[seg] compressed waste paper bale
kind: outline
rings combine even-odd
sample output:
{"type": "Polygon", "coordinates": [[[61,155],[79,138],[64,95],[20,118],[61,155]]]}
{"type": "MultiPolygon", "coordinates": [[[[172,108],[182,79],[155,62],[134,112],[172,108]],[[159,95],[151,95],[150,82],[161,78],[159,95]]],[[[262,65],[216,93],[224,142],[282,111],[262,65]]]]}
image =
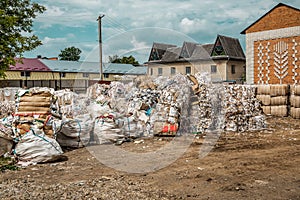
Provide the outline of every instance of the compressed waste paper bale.
{"type": "Polygon", "coordinates": [[[0,157],[6,153],[10,153],[12,149],[13,143],[13,137],[14,135],[12,129],[12,125],[13,117],[11,116],[10,116],[0,119],[0,157]]]}
{"type": "Polygon", "coordinates": [[[290,85],[290,91],[292,95],[296,95],[300,96],[300,85],[290,85]]]}
{"type": "Polygon", "coordinates": [[[290,102],[291,106],[296,108],[300,108],[300,96],[292,95],[290,97],[290,102]]]}
{"type": "Polygon", "coordinates": [[[274,97],[271,97],[271,101],[270,99],[271,104],[270,104],[271,106],[282,105],[287,105],[287,100],[288,100],[287,96],[278,96],[274,97]]]}
{"type": "Polygon", "coordinates": [[[271,115],[271,106],[262,106],[263,113],[266,115],[271,115]]]}
{"type": "Polygon", "coordinates": [[[13,113],[15,113],[15,102],[13,101],[3,101],[1,102],[0,103],[0,118],[6,117],[12,114],[13,113]]]}
{"type": "Polygon", "coordinates": [[[260,95],[270,95],[271,90],[271,86],[269,85],[257,85],[257,94],[260,95]]]}
{"type": "Polygon", "coordinates": [[[288,92],[289,86],[285,84],[279,85],[280,84],[276,84],[274,85],[270,85],[270,95],[273,96],[284,96],[288,95],[288,92]]]}
{"type": "Polygon", "coordinates": [[[276,116],[282,117],[286,117],[288,114],[288,110],[286,105],[281,105],[279,106],[271,106],[271,115],[276,116]]]}
{"type": "Polygon", "coordinates": [[[262,104],[262,105],[267,106],[269,106],[271,103],[271,96],[269,95],[257,95],[256,98],[263,103],[262,104]]]}
{"type": "Polygon", "coordinates": [[[300,108],[291,107],[290,109],[290,113],[291,117],[295,118],[296,119],[300,119],[300,108]]]}
{"type": "Polygon", "coordinates": [[[64,153],[56,140],[47,136],[40,130],[32,128],[31,130],[24,135],[20,137],[18,142],[14,150],[15,153],[18,157],[19,161],[24,162],[28,162],[32,164],[37,163],[41,163],[51,161],[60,158],[58,157],[64,153]]]}

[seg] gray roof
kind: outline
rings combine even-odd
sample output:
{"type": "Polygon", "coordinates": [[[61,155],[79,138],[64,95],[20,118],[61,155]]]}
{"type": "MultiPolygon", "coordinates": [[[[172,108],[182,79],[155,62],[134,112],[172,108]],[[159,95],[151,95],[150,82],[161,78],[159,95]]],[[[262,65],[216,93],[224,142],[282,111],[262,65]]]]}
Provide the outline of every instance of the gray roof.
{"type": "Polygon", "coordinates": [[[180,56],[181,50],[183,48],[179,47],[171,47],[167,49],[162,58],[161,61],[166,62],[173,61],[179,59],[179,54],[180,56]]]}
{"type": "Polygon", "coordinates": [[[182,49],[180,55],[180,57],[184,58],[188,58],[191,57],[196,47],[197,43],[187,42],[185,41],[183,44],[182,49]]]}
{"type": "Polygon", "coordinates": [[[232,59],[245,60],[245,56],[242,48],[238,39],[220,35],[218,35],[214,44],[203,44],[203,45],[190,42],[184,42],[182,47],[177,47],[173,45],[170,45],[158,43],[154,43],[149,58],[149,62],[154,63],[179,62],[190,61],[188,62],[199,60],[222,59],[228,59],[228,58],[232,59]],[[220,42],[224,50],[224,55],[213,56],[213,51],[218,41],[220,42]],[[152,54],[156,49],[160,49],[159,54],[160,58],[156,60],[150,60],[152,54]]]}
{"type": "Polygon", "coordinates": [[[172,47],[176,47],[176,45],[169,44],[159,43],[153,43],[153,44],[150,55],[148,61],[152,61],[153,59],[151,57],[155,50],[158,54],[158,60],[161,60],[163,56],[163,55],[166,51],[168,48],[172,47]]]}
{"type": "MultiPolygon", "coordinates": [[[[238,39],[236,38],[227,37],[227,36],[218,35],[216,41],[219,39],[222,45],[224,50],[225,50],[226,54],[225,56],[230,58],[241,59],[245,59],[245,56],[242,48],[238,39]]],[[[219,57],[225,57],[223,56],[216,56],[219,57]]]]}
{"type": "MultiPolygon", "coordinates": [[[[40,59],[40,61],[54,72],[65,72],[76,73],[80,72],[85,73],[100,73],[100,64],[99,62],[95,62],[75,61],[70,61],[54,60],[40,59]]],[[[124,74],[129,71],[136,67],[130,64],[109,63],[103,63],[103,73],[118,74],[124,74]]]]}
{"type": "Polygon", "coordinates": [[[207,60],[211,59],[210,54],[211,54],[211,50],[213,46],[213,44],[207,44],[205,45],[196,45],[195,49],[194,50],[192,55],[189,60],[207,60]]]}

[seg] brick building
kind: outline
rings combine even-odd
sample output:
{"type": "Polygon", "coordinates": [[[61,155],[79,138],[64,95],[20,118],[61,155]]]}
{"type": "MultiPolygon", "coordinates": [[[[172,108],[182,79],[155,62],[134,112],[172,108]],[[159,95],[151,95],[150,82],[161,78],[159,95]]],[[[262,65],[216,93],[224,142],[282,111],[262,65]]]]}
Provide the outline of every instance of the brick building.
{"type": "Polygon", "coordinates": [[[300,84],[300,10],[285,4],[280,3],[240,33],[246,35],[246,75],[247,83],[252,84],[300,84]]]}

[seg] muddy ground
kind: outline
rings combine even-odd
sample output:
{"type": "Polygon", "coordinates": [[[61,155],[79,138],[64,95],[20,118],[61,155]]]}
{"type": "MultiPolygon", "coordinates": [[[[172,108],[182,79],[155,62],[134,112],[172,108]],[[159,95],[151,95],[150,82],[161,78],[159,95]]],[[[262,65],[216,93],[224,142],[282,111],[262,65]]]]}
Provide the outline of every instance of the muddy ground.
{"type": "MultiPolygon", "coordinates": [[[[176,161],[164,168],[152,172],[135,174],[118,171],[102,164],[85,148],[66,152],[67,161],[35,165],[16,171],[5,171],[0,174],[0,199],[175,199],[263,199],[300,199],[300,121],[289,118],[280,118],[268,117],[268,126],[266,130],[242,133],[223,133],[210,153],[205,158],[199,158],[199,149],[203,143],[204,138],[202,136],[194,140],[187,151],[176,161]]],[[[171,138],[140,139],[135,143],[125,143],[118,147],[129,151],[150,152],[170,142],[171,138]]]]}

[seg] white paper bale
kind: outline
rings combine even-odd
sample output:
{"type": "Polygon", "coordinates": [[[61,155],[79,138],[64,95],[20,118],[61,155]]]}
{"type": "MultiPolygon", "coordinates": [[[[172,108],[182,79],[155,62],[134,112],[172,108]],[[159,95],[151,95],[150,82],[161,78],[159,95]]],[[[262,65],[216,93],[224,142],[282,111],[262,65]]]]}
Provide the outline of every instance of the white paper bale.
{"type": "Polygon", "coordinates": [[[289,86],[285,84],[280,85],[278,84],[274,85],[271,85],[270,88],[270,95],[273,96],[286,96],[288,93],[288,88],[289,86]]]}
{"type": "Polygon", "coordinates": [[[257,85],[257,94],[260,95],[270,95],[270,85],[257,85]]]}
{"type": "Polygon", "coordinates": [[[290,97],[290,102],[292,107],[299,108],[300,108],[300,96],[292,95],[290,97]]]}
{"type": "Polygon", "coordinates": [[[298,119],[300,119],[300,108],[291,107],[290,114],[293,118],[298,119]]]}
{"type": "Polygon", "coordinates": [[[94,122],[89,114],[84,114],[86,115],[81,115],[77,116],[73,119],[65,118],[61,121],[61,124],[56,123],[55,127],[55,131],[57,135],[57,140],[61,146],[66,147],[76,148],[80,148],[88,145],[88,144],[90,140],[90,136],[91,132],[93,129],[94,122]]]}
{"type": "Polygon", "coordinates": [[[262,105],[267,106],[269,106],[271,103],[271,96],[269,95],[257,95],[256,97],[260,102],[261,100],[262,105]]]}
{"type": "Polygon", "coordinates": [[[271,101],[270,99],[271,104],[270,104],[271,106],[282,105],[287,105],[287,98],[288,100],[287,96],[278,96],[274,97],[271,97],[271,101]]]}
{"type": "Polygon", "coordinates": [[[41,131],[31,129],[33,130],[31,130],[21,137],[15,148],[15,152],[18,157],[20,161],[25,162],[36,163],[40,163],[52,161],[59,158],[59,156],[63,154],[63,152],[60,146],[56,140],[51,138],[47,136],[41,131]]]}
{"type": "Polygon", "coordinates": [[[271,115],[276,116],[282,117],[286,117],[288,114],[287,106],[286,105],[282,105],[280,106],[271,106],[271,115]]]}
{"type": "Polygon", "coordinates": [[[300,97],[300,85],[291,85],[290,87],[290,91],[292,95],[299,95],[300,97]]]}
{"type": "Polygon", "coordinates": [[[271,106],[261,106],[264,114],[267,115],[271,115],[271,106]]]}

